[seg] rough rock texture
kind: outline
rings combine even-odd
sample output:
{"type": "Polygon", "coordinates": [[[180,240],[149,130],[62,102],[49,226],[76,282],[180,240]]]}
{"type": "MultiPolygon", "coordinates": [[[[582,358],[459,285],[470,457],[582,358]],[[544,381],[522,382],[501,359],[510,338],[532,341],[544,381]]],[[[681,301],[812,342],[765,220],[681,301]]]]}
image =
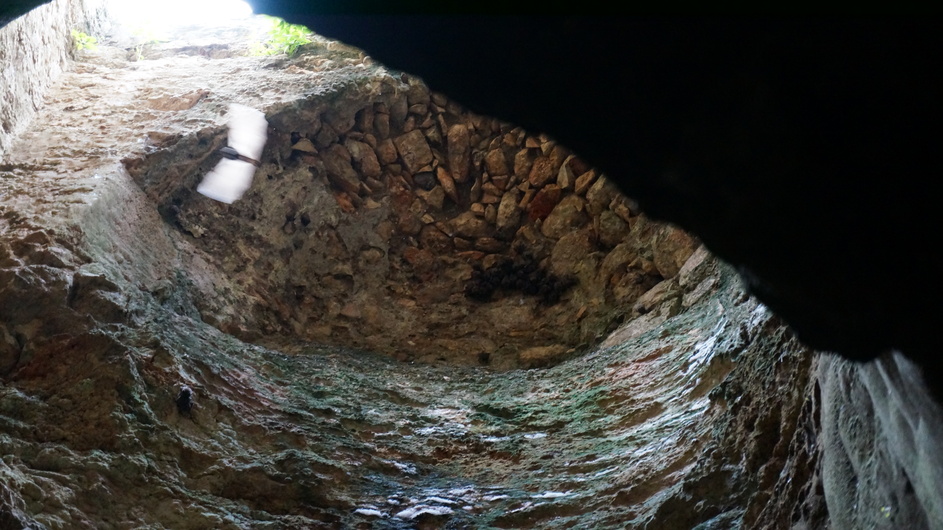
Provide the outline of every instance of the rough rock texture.
{"type": "Polygon", "coordinates": [[[108,24],[102,0],[55,0],[5,25],[0,33],[0,64],[3,68],[0,78],[0,94],[4,95],[0,109],[0,164],[4,159],[4,155],[17,135],[26,127],[43,104],[47,92],[54,81],[69,65],[69,60],[75,52],[70,31],[75,29],[90,33],[100,34],[108,24]]]}
{"type": "Polygon", "coordinates": [[[63,76],[31,128],[17,139],[0,174],[0,525],[4,528],[437,528],[441,527],[764,528],[940,527],[940,412],[913,365],[897,354],[863,367],[811,352],[694,239],[674,228],[650,221],[592,170],[552,140],[468,111],[417,81],[375,66],[356,51],[319,40],[294,59],[245,57],[244,27],[205,47],[165,43],[137,58],[108,45],[63,76]],[[263,109],[272,127],[262,166],[247,197],[228,207],[191,191],[224,141],[225,104],[234,99],[263,109]],[[517,285],[502,285],[485,301],[470,300],[463,287],[474,272],[503,267],[511,258],[578,281],[549,307],[517,285]],[[445,146],[459,120],[468,131],[468,174],[448,166],[466,151],[445,146]],[[448,360],[448,365],[402,363],[395,359],[448,360]],[[543,368],[500,371],[456,364],[543,368]],[[500,167],[499,150],[511,175],[490,175],[500,167]],[[529,213],[553,200],[546,217],[529,213]]]}

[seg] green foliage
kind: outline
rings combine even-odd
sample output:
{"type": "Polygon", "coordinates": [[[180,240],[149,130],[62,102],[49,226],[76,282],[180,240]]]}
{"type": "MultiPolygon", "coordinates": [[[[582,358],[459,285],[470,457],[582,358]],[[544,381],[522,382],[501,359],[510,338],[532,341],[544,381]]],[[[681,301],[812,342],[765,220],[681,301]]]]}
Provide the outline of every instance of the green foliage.
{"type": "Polygon", "coordinates": [[[271,24],[268,34],[268,39],[264,42],[256,43],[251,50],[252,55],[274,55],[283,53],[289,56],[293,55],[300,46],[313,42],[310,37],[312,32],[306,27],[302,25],[291,24],[280,18],[267,16],[271,24]]]}
{"type": "Polygon", "coordinates": [[[71,33],[75,50],[82,50],[87,49],[93,51],[97,50],[97,39],[94,37],[78,30],[72,28],[71,33]]]}

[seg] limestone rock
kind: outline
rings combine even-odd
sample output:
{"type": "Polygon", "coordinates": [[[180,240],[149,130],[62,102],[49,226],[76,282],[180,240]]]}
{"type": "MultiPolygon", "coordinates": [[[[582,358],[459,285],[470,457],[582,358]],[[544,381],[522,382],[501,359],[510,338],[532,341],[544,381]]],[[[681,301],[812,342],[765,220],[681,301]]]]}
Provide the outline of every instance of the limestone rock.
{"type": "Polygon", "coordinates": [[[426,165],[431,164],[434,158],[425,137],[421,131],[415,130],[394,138],[394,143],[401,158],[407,169],[410,173],[415,173],[419,171],[426,165]]]}
{"type": "Polygon", "coordinates": [[[586,224],[589,218],[586,213],[586,205],[584,200],[578,196],[574,195],[568,195],[561,200],[547,217],[542,224],[541,231],[545,236],[557,239],[561,238],[566,234],[586,224]]]}
{"type": "Polygon", "coordinates": [[[454,179],[458,182],[465,182],[469,176],[469,169],[471,161],[471,151],[470,136],[468,128],[463,124],[459,123],[450,127],[447,134],[447,151],[448,165],[454,179]]]}

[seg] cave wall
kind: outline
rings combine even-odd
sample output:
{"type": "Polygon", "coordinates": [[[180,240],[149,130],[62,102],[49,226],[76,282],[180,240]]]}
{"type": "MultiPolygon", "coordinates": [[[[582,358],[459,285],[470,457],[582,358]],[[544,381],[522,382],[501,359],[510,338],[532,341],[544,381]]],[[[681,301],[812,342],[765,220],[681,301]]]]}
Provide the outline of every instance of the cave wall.
{"type": "MultiPolygon", "coordinates": [[[[200,143],[183,142],[148,156],[125,159],[133,177],[152,198],[187,245],[193,245],[259,302],[233,320],[220,313],[213,292],[194,297],[204,320],[245,339],[282,334],[393,353],[401,360],[445,361],[461,364],[483,364],[502,369],[551,364],[588,347],[619,324],[657,308],[657,302],[679,292],[677,274],[699,242],[676,227],[648,220],[607,178],[552,139],[469,111],[410,76],[381,74],[369,83],[351,83],[341,92],[288,107],[269,116],[271,131],[257,184],[238,203],[224,209],[193,191],[194,179],[205,172],[200,143]]],[[[683,308],[676,296],[675,314],[683,308]]]]}
{"type": "MultiPolygon", "coordinates": [[[[797,383],[797,377],[768,378],[751,390],[731,388],[731,399],[754,394],[771,400],[777,393],[776,388],[802,391],[809,403],[821,403],[822,425],[810,420],[807,424],[820,429],[800,440],[810,446],[796,467],[810,467],[822,483],[822,492],[808,491],[789,495],[823,496],[833,528],[858,526],[932,528],[941,527],[940,470],[941,441],[939,408],[926,390],[915,368],[894,355],[862,366],[821,354],[815,364],[799,364],[800,374],[811,374],[812,382],[797,383]],[[816,445],[820,450],[818,465],[812,463],[816,445]]],[[[72,279],[32,275],[55,269],[60,251],[51,236],[36,231],[32,236],[4,245],[0,254],[3,270],[0,297],[3,301],[4,324],[30,324],[22,309],[36,301],[31,285],[47,282],[55,291],[49,299],[50,307],[65,304],[72,279]]],[[[18,101],[32,101],[22,112],[26,115],[55,68],[50,68],[32,78],[16,92],[30,97],[18,101]]],[[[115,293],[114,288],[93,273],[86,275],[89,295],[115,293]]],[[[62,18],[52,25],[67,33],[70,26],[65,23],[71,12],[54,3],[44,7],[62,18]]],[[[9,34],[29,35],[16,20],[0,30],[0,39],[15,39],[9,34]]],[[[18,60],[3,63],[4,73],[28,66],[18,60]]],[[[120,219],[119,210],[108,210],[103,227],[120,219]]],[[[18,346],[14,334],[5,332],[4,343],[11,351],[18,346]]],[[[50,57],[64,58],[70,45],[62,39],[64,49],[50,50],[50,57]]],[[[822,507],[812,503],[809,513],[822,525],[822,507]]],[[[757,521],[765,520],[759,499],[751,516],[757,521]]],[[[778,484],[779,477],[770,471],[763,484],[778,484]]],[[[76,321],[57,327],[48,321],[50,333],[60,332],[76,321]]],[[[744,436],[754,427],[748,420],[736,436],[744,436]]],[[[22,178],[23,172],[7,172],[4,177],[22,178]]],[[[98,247],[104,255],[116,240],[98,247]]],[[[11,217],[5,216],[2,222],[7,235],[11,217]]],[[[777,402],[774,398],[763,410],[773,409],[777,402]]],[[[777,354],[773,351],[756,352],[757,356],[777,354]]],[[[59,351],[59,347],[50,343],[47,351],[59,351]]],[[[700,495],[705,492],[693,489],[688,495],[700,495]]],[[[119,196],[112,205],[126,203],[119,196]]],[[[759,453],[764,457],[777,454],[767,451],[759,453]]],[[[784,480],[781,488],[794,487],[784,480]]],[[[24,405],[17,396],[15,406],[24,405]]],[[[10,130],[4,128],[8,143],[10,130]]],[[[43,327],[33,327],[41,335],[43,327]]],[[[141,253],[157,250],[142,248],[141,253]]],[[[768,470],[780,470],[776,465],[768,470]]]]}
{"type": "Polygon", "coordinates": [[[38,7],[0,28],[0,62],[3,66],[0,77],[0,161],[19,131],[25,128],[43,103],[49,87],[68,66],[73,51],[71,29],[77,29],[90,34],[99,33],[109,24],[102,0],[56,0],[38,7]]]}

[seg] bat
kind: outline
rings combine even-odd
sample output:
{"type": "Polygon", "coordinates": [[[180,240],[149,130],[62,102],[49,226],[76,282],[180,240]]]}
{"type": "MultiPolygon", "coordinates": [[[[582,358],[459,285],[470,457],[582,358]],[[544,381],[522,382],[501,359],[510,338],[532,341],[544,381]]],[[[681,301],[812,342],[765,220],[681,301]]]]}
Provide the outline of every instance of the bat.
{"type": "Polygon", "coordinates": [[[261,154],[266,141],[268,124],[261,111],[239,104],[229,104],[228,145],[219,150],[223,158],[204,178],[197,188],[198,192],[212,199],[229,204],[241,198],[250,186],[255,172],[260,165],[261,154]]]}

